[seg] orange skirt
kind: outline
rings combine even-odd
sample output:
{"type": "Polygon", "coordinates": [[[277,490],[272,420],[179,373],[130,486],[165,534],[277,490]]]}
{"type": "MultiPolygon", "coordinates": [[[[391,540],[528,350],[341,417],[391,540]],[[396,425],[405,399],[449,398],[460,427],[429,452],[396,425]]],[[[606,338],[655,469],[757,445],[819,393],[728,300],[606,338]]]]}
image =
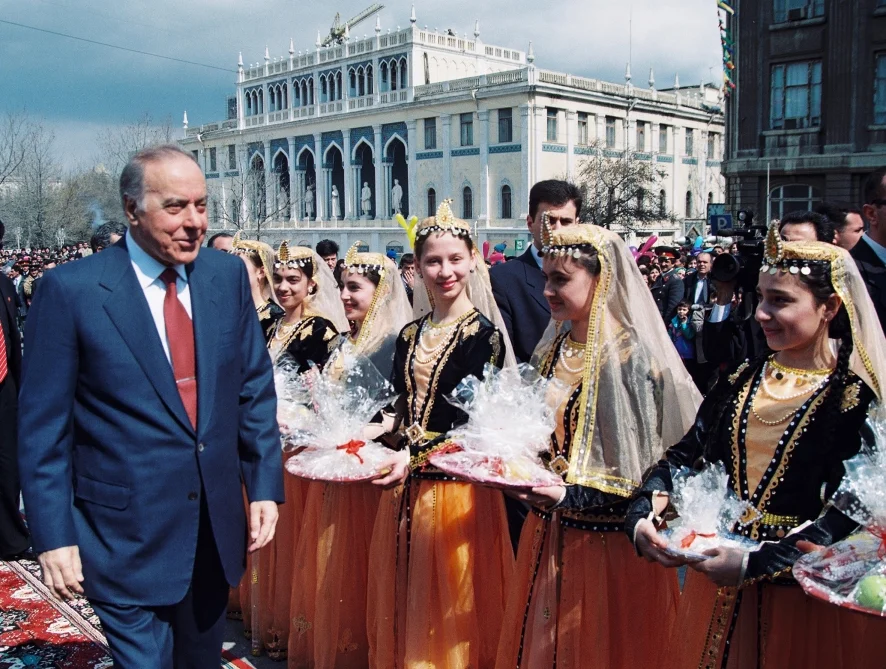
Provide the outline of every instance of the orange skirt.
{"type": "Polygon", "coordinates": [[[627,537],[621,532],[595,532],[565,527],[559,522],[559,514],[549,521],[530,512],[522,530],[517,560],[516,577],[512,583],[495,666],[499,669],[591,668],[630,669],[659,667],[666,653],[665,643],[676,615],[679,588],[676,573],[639,558],[627,537]]]}
{"type": "Polygon", "coordinates": [[[254,608],[250,595],[252,591],[250,581],[251,571],[257,555],[252,555],[248,561],[246,574],[240,586],[240,597],[243,610],[244,626],[248,633],[252,626],[252,609],[256,608],[259,618],[259,628],[262,632],[262,643],[269,657],[282,660],[286,655],[290,622],[289,612],[294,566],[294,555],[303,523],[305,502],[308,486],[304,480],[289,474],[284,474],[284,485],[285,503],[279,507],[279,516],[274,539],[258,553],[257,589],[259,600],[254,608]]]}
{"type": "Polygon", "coordinates": [[[805,669],[882,669],[886,664],[886,620],[851,611],[807,596],[799,586],[765,583],[740,590],[733,588],[719,588],[703,575],[690,570],[687,576],[671,643],[671,650],[666,666],[672,669],[699,667],[715,669],[789,669],[796,666],[805,669]],[[730,638],[729,629],[735,624],[730,638]]]}
{"type": "Polygon", "coordinates": [[[493,667],[514,561],[510,544],[502,494],[495,490],[459,483],[412,479],[403,488],[386,492],[382,497],[373,533],[369,564],[370,584],[367,605],[367,618],[370,666],[379,669],[434,667],[457,669],[493,667]]]}
{"type": "Polygon", "coordinates": [[[310,484],[305,510],[305,521],[295,559],[296,568],[292,590],[288,664],[292,669],[361,669],[368,666],[368,643],[366,629],[366,598],[368,586],[369,548],[381,490],[370,484],[310,484]]]}

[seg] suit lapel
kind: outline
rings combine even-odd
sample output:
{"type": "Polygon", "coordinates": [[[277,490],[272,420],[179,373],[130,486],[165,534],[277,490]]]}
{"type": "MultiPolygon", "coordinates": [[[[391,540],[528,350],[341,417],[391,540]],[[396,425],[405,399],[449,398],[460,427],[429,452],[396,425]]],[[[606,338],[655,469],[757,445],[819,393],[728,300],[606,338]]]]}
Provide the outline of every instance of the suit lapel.
{"type": "Polygon", "coordinates": [[[171,366],[165,354],[145,297],[132,266],[123,240],[101,252],[106,263],[100,284],[110,292],[103,306],[106,312],[150,382],[168,409],[187,430],[193,430],[177,389],[171,366]]]}
{"type": "Polygon", "coordinates": [[[187,267],[194,327],[198,386],[198,434],[202,432],[209,423],[214,403],[214,394],[217,378],[217,357],[219,314],[216,292],[213,288],[212,280],[214,276],[205,263],[201,263],[199,259],[187,267]]]}
{"type": "Polygon", "coordinates": [[[530,249],[518,258],[524,263],[524,270],[526,283],[530,288],[530,292],[533,298],[544,308],[546,312],[550,313],[550,306],[544,296],[544,278],[540,270],[530,249]]]}

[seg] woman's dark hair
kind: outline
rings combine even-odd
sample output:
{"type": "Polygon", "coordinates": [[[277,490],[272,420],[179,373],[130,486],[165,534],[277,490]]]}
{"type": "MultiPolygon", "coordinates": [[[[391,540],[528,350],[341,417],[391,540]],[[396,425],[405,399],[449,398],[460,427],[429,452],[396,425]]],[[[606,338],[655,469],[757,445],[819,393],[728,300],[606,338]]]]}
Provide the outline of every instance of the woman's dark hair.
{"type": "MultiPolygon", "coordinates": [[[[418,235],[415,240],[414,249],[414,254],[416,259],[419,261],[423,253],[423,247],[430,235],[418,235]]],[[[470,253],[473,253],[474,249],[474,243],[469,234],[457,235],[450,232],[455,237],[464,241],[467,246],[470,253]]],[[[429,234],[434,234],[435,231],[429,234]]]]}

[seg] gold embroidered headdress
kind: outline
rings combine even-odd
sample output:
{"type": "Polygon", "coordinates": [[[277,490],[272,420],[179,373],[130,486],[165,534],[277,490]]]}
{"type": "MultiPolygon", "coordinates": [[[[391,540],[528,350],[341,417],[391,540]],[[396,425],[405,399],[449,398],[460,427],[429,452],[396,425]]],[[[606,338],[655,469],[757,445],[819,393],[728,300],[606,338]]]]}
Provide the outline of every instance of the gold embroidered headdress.
{"type": "Polygon", "coordinates": [[[833,244],[815,241],[801,241],[789,242],[782,240],[778,228],[778,221],[771,222],[765,242],[763,264],[760,271],[774,275],[779,272],[808,276],[814,266],[824,266],[828,268],[832,286],[844,305],[849,319],[853,342],[853,351],[849,366],[875,393],[882,400],[881,381],[886,373],[886,345],[878,316],[856,264],[847,251],[833,244]]]}
{"type": "Polygon", "coordinates": [[[315,273],[318,265],[314,259],[315,252],[311,249],[306,247],[297,246],[290,248],[287,241],[284,240],[278,249],[276,255],[275,268],[280,268],[284,267],[300,269],[310,265],[315,273]]]}
{"type": "Polygon", "coordinates": [[[378,253],[364,252],[360,252],[359,247],[364,243],[358,240],[348,250],[345,257],[345,266],[350,274],[355,273],[364,274],[368,271],[375,271],[382,275],[385,273],[385,261],[389,259],[385,255],[378,253]]]}
{"type": "Polygon", "coordinates": [[[271,289],[272,282],[274,259],[274,252],[272,248],[269,244],[259,241],[242,238],[240,231],[237,231],[234,236],[232,242],[231,254],[250,257],[258,257],[264,271],[267,282],[267,289],[270,294],[270,298],[275,300],[272,288],[271,289]]]}
{"type": "Polygon", "coordinates": [[[427,218],[420,222],[416,230],[416,237],[423,237],[433,232],[449,232],[456,236],[462,236],[471,237],[471,227],[466,221],[456,218],[453,214],[451,208],[452,199],[447,198],[442,201],[437,210],[435,216],[427,218]]]}
{"type": "MultiPolygon", "coordinates": [[[[617,234],[598,226],[579,224],[552,230],[546,215],[542,216],[542,237],[544,262],[573,261],[589,255],[596,255],[599,267],[589,313],[587,338],[584,346],[580,397],[568,455],[567,483],[587,486],[624,497],[630,497],[641,483],[644,471],[658,460],[666,449],[681,439],[694,420],[701,398],[669,337],[647,286],[629,250],[617,234]]],[[[559,334],[571,329],[571,323],[552,320],[534,356],[541,363],[551,360],[559,334]]]]}

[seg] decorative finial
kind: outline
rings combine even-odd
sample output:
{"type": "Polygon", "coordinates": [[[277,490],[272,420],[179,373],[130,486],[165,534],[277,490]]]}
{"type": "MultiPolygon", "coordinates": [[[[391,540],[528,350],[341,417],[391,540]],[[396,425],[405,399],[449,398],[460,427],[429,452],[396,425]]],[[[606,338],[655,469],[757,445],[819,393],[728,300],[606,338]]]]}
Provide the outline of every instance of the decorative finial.
{"type": "Polygon", "coordinates": [[[319,29],[317,32],[316,46],[319,50],[322,42],[321,33],[319,29]]]}
{"type": "Polygon", "coordinates": [[[243,64],[242,51],[240,51],[238,57],[238,68],[242,69],[243,68],[243,64]]]}
{"type": "Polygon", "coordinates": [[[533,64],[535,60],[535,56],[533,48],[533,44],[530,40],[526,59],[528,64],[533,64]]]}
{"type": "Polygon", "coordinates": [[[264,57],[264,59],[266,62],[270,60],[269,51],[267,45],[266,47],[264,57]]]}
{"type": "Polygon", "coordinates": [[[377,16],[376,18],[375,31],[376,35],[380,34],[381,30],[380,16],[377,16]]]}
{"type": "Polygon", "coordinates": [[[410,18],[410,23],[414,25],[417,21],[414,2],[412,6],[410,18]]]}
{"type": "Polygon", "coordinates": [[[289,52],[290,56],[292,56],[295,52],[293,39],[292,38],[290,39],[289,52]]]}
{"type": "Polygon", "coordinates": [[[346,42],[350,40],[350,33],[349,26],[346,22],[343,37],[346,42]]]}
{"type": "Polygon", "coordinates": [[[185,109],[183,116],[183,126],[186,131],[187,129],[189,124],[187,112],[185,109]]]}
{"type": "Polygon", "coordinates": [[[680,90],[679,74],[676,74],[675,77],[674,90],[680,90]]]}
{"type": "Polygon", "coordinates": [[[655,81],[653,68],[650,68],[649,79],[649,87],[652,89],[656,88],[655,87],[655,81]]]}
{"type": "Polygon", "coordinates": [[[479,39],[480,35],[479,22],[479,20],[475,20],[474,35],[475,39],[479,39]]]}
{"type": "Polygon", "coordinates": [[[626,65],[625,78],[626,83],[630,83],[632,78],[630,66],[630,62],[629,61],[626,65]]]}

